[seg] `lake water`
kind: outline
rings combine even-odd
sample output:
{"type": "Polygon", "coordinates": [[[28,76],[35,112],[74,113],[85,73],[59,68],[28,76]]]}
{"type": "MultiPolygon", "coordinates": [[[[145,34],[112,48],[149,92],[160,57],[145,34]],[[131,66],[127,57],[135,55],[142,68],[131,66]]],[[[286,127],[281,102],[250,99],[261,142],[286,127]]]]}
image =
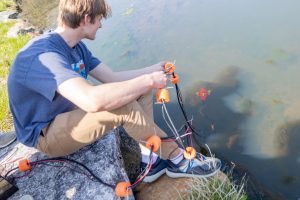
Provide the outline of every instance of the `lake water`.
{"type": "MultiPolygon", "coordinates": [[[[184,98],[184,102],[189,118],[193,117],[193,124],[199,130],[206,135],[205,141],[216,155],[229,160],[248,170],[249,174],[253,175],[258,182],[274,193],[278,193],[285,199],[300,199],[300,144],[300,78],[300,1],[294,0],[174,0],[170,1],[164,0],[157,1],[151,0],[109,0],[113,13],[112,17],[103,22],[103,28],[98,32],[96,41],[86,42],[96,56],[115,70],[132,69],[153,64],[162,60],[176,61],[176,72],[180,77],[181,81],[179,85],[184,98]],[[212,92],[203,103],[196,94],[203,87],[212,92]],[[214,130],[210,127],[214,123],[214,130]]],[[[175,95],[175,89],[170,89],[172,101],[166,105],[178,129],[183,123],[175,95]]],[[[155,117],[158,124],[170,133],[162,117],[161,105],[155,105],[155,117]]]]}

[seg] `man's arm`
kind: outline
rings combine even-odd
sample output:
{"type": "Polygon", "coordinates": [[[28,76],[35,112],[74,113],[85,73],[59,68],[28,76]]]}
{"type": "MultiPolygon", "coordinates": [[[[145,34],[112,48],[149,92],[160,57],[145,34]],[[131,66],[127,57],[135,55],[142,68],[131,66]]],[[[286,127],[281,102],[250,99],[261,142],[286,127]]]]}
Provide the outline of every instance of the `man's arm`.
{"type": "Polygon", "coordinates": [[[100,64],[92,70],[89,74],[90,75],[97,80],[103,83],[107,83],[123,81],[129,80],[145,74],[149,74],[153,72],[159,71],[163,71],[163,66],[164,66],[166,62],[161,62],[154,65],[147,67],[139,69],[126,71],[115,72],[110,69],[106,64],[102,63],[100,64]]]}
{"type": "MultiPolygon", "coordinates": [[[[91,85],[84,79],[80,77],[70,79],[60,84],[57,91],[63,96],[72,102],[80,108],[87,112],[91,112],[106,111],[115,109],[124,105],[138,98],[138,97],[154,88],[162,88],[166,86],[167,79],[165,74],[161,71],[159,72],[155,72],[148,74],[142,75],[132,79],[125,81],[103,84],[95,86],[91,85]]],[[[114,78],[113,76],[108,78],[114,78]]],[[[104,82],[106,79],[104,77],[104,82]]]]}

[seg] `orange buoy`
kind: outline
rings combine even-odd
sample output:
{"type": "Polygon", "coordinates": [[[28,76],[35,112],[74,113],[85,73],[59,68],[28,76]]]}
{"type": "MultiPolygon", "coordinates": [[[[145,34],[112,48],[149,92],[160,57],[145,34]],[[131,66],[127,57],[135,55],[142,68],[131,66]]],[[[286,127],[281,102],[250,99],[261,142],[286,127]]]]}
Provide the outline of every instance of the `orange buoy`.
{"type": "Polygon", "coordinates": [[[116,195],[116,196],[121,197],[126,197],[130,195],[132,195],[132,191],[130,187],[131,186],[130,182],[119,182],[116,187],[115,189],[116,195]]]}
{"type": "Polygon", "coordinates": [[[21,172],[23,172],[31,169],[30,163],[28,159],[23,159],[19,161],[19,165],[18,165],[20,173],[21,172]]]}
{"type": "Polygon", "coordinates": [[[169,92],[167,89],[158,89],[156,95],[156,101],[159,103],[165,103],[170,101],[169,92]]]}
{"type": "Polygon", "coordinates": [[[165,73],[170,74],[171,74],[175,71],[175,67],[173,63],[169,62],[168,62],[164,65],[164,69],[165,73]]]}
{"type": "Polygon", "coordinates": [[[176,74],[174,74],[170,79],[173,85],[174,83],[174,85],[177,84],[179,81],[179,76],[176,74]]]}
{"type": "Polygon", "coordinates": [[[186,147],[184,152],[184,156],[186,159],[191,160],[195,158],[196,157],[196,153],[197,153],[195,149],[192,147],[186,147]]]}
{"type": "Polygon", "coordinates": [[[161,145],[161,141],[160,137],[159,137],[155,135],[150,137],[149,137],[146,144],[146,147],[153,150],[153,152],[155,152],[159,149],[161,145]]]}

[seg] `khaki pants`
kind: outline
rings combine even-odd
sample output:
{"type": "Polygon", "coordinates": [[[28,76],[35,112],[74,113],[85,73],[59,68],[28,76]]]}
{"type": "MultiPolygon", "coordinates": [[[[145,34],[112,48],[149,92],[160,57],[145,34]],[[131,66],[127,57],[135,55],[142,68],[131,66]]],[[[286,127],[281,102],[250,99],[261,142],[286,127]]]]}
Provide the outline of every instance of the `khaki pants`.
{"type": "MultiPolygon", "coordinates": [[[[110,130],[120,125],[122,125],[129,135],[142,145],[151,136],[156,134],[161,137],[168,136],[157,126],[156,126],[153,120],[152,93],[151,93],[146,94],[138,99],[126,105],[115,110],[92,113],[88,113],[80,109],[78,109],[68,112],[60,114],[46,127],[43,130],[43,136],[39,137],[37,148],[41,151],[50,156],[64,156],[72,153],[89,144],[90,144],[98,139],[110,130]]],[[[161,157],[167,159],[172,151],[177,148],[177,144],[174,142],[163,142],[161,148],[161,157]]]]}

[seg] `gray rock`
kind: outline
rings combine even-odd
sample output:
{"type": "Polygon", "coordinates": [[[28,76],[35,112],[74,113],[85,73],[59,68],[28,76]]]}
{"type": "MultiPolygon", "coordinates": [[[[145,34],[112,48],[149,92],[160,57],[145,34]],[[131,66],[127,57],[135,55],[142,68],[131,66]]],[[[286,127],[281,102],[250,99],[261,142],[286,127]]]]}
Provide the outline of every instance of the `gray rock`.
{"type": "Polygon", "coordinates": [[[17,37],[19,35],[29,33],[34,34],[38,32],[37,30],[28,23],[28,21],[19,19],[17,19],[16,22],[16,24],[10,28],[7,34],[7,37],[17,37]]]}
{"type": "Polygon", "coordinates": [[[8,19],[17,19],[19,14],[20,13],[16,12],[11,14],[8,16],[8,19]]]}
{"type": "Polygon", "coordinates": [[[35,28],[29,27],[31,28],[28,28],[24,29],[26,28],[18,30],[17,34],[19,35],[23,35],[29,33],[34,33],[35,32],[35,28]]]}
{"type": "Polygon", "coordinates": [[[129,178],[130,182],[134,182],[139,175],[140,173],[140,166],[139,164],[142,158],[141,157],[141,150],[137,142],[127,134],[123,127],[118,127],[120,136],[121,138],[121,143],[120,147],[123,160],[125,161],[124,163],[125,165],[125,169],[129,178]]]}
{"type": "Polygon", "coordinates": [[[9,16],[15,13],[15,11],[11,10],[7,11],[4,11],[0,12],[0,22],[5,22],[9,21],[9,16]]]}
{"type": "MultiPolygon", "coordinates": [[[[45,162],[34,166],[30,172],[26,174],[16,171],[9,175],[10,181],[14,176],[14,180],[19,189],[10,199],[15,200],[19,199],[25,195],[31,195],[35,200],[44,199],[79,199],[101,199],[106,200],[113,199],[121,199],[116,197],[114,189],[103,184],[91,178],[90,174],[83,168],[76,164],[68,162],[45,162]]],[[[126,170],[129,175],[130,179],[135,180],[139,173],[139,166],[141,157],[138,143],[127,135],[125,131],[121,126],[116,129],[111,131],[94,143],[83,148],[77,152],[65,158],[72,159],[84,164],[97,176],[107,184],[114,185],[121,181],[129,181],[126,170]]],[[[39,152],[33,148],[26,147],[19,143],[15,142],[7,148],[0,149],[1,164],[6,163],[20,157],[25,157],[29,158],[30,162],[47,158],[47,156],[39,152]]],[[[7,170],[17,166],[9,164],[3,166],[7,170]]],[[[128,199],[134,199],[134,196],[130,196],[128,199]]]]}

